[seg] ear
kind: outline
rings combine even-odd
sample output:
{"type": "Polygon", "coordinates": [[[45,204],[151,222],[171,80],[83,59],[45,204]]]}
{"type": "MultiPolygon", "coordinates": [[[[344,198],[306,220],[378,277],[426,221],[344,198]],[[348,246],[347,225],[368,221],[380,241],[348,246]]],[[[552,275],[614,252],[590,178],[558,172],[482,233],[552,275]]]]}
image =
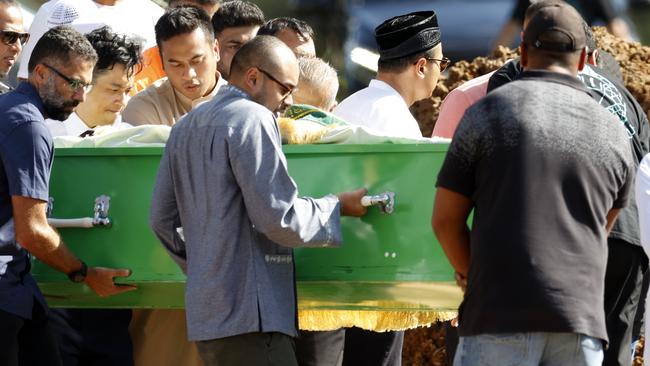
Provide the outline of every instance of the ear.
{"type": "Polygon", "coordinates": [[[47,68],[43,66],[43,65],[39,63],[34,68],[32,72],[30,73],[29,78],[31,80],[37,85],[39,86],[43,84],[48,77],[47,72],[47,68]]]}
{"type": "Polygon", "coordinates": [[[415,63],[414,68],[416,75],[420,78],[424,78],[425,76],[425,72],[427,65],[428,61],[424,58],[421,58],[415,63]]]}
{"type": "Polygon", "coordinates": [[[251,67],[245,72],[244,77],[244,84],[251,90],[255,90],[260,87],[259,86],[260,82],[259,72],[257,68],[251,67]]]}
{"type": "Polygon", "coordinates": [[[597,62],[599,54],[599,50],[597,49],[592,52],[587,61],[590,64],[594,66],[598,66],[598,62],[597,62]]]}
{"type": "Polygon", "coordinates": [[[520,53],[520,63],[523,68],[526,68],[528,65],[528,61],[527,46],[526,44],[522,42],[519,47],[520,53]]]}
{"type": "Polygon", "coordinates": [[[587,58],[587,53],[586,48],[583,48],[580,55],[580,58],[578,66],[578,71],[582,71],[584,68],[587,58]]]}
{"type": "Polygon", "coordinates": [[[215,60],[217,63],[220,59],[220,52],[218,40],[215,37],[214,44],[215,60]]]}

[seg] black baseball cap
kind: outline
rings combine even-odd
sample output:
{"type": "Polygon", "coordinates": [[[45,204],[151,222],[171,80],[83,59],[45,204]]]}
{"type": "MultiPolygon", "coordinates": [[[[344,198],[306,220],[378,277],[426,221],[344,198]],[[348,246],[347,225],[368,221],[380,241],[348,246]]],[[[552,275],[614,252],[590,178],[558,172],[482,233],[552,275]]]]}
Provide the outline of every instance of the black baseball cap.
{"type": "Polygon", "coordinates": [[[524,32],[523,39],[524,43],[529,46],[537,49],[555,52],[573,52],[585,48],[586,44],[586,37],[583,25],[584,21],[575,8],[565,3],[555,3],[541,8],[530,19],[524,32]]]}

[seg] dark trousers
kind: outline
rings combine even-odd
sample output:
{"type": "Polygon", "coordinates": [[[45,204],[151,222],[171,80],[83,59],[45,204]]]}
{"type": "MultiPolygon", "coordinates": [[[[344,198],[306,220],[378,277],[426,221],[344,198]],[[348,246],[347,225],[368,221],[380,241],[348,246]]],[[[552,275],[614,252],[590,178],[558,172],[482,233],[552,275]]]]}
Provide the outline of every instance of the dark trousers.
{"type": "Polygon", "coordinates": [[[39,303],[35,301],[32,313],[32,320],[26,319],[4,311],[0,310],[0,365],[5,366],[60,366],[61,362],[55,338],[50,328],[45,310],[39,303]]]}
{"type": "Polygon", "coordinates": [[[341,366],[343,361],[343,357],[345,337],[345,328],[332,331],[300,331],[299,337],[295,339],[296,351],[297,358],[299,366],[341,366]]]}
{"type": "Polygon", "coordinates": [[[608,239],[609,252],[605,280],[605,305],[606,323],[609,340],[609,346],[604,355],[603,366],[628,366],[632,364],[632,358],[631,343],[638,338],[639,334],[634,334],[635,324],[635,320],[639,321],[643,316],[647,286],[643,286],[644,278],[647,274],[648,260],[642,248],[617,239],[608,239]]]}
{"type": "Polygon", "coordinates": [[[281,333],[271,332],[273,333],[251,333],[229,337],[205,341],[196,342],[198,352],[206,366],[241,366],[245,365],[266,366],[298,366],[296,359],[294,342],[292,337],[281,333]]]}
{"type": "Polygon", "coordinates": [[[51,309],[49,316],[52,329],[58,343],[63,366],[133,366],[133,349],[128,329],[131,318],[131,309],[51,309]]]}
{"type": "Polygon", "coordinates": [[[346,329],[343,363],[344,366],[401,366],[403,339],[404,341],[404,331],[388,332],[377,332],[369,331],[354,327],[346,329]]]}

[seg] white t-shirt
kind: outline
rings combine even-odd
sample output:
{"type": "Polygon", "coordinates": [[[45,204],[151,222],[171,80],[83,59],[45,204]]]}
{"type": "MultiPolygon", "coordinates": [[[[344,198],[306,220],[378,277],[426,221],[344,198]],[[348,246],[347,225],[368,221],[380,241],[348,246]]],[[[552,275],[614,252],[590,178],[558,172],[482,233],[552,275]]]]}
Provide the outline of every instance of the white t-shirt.
{"type": "Polygon", "coordinates": [[[91,0],[50,0],[42,5],[37,12],[29,30],[30,39],[23,49],[20,59],[18,77],[27,79],[28,75],[28,61],[37,42],[46,31],[56,26],[67,25],[84,34],[106,25],[110,26],[114,32],[139,37],[143,42],[144,50],[155,45],[155,33],[154,28],[157,21],[164,11],[161,7],[149,0],[122,0],[113,6],[100,5],[91,0]]]}
{"type": "Polygon", "coordinates": [[[401,95],[387,83],[379,80],[373,79],[367,87],[353,94],[344,100],[334,109],[333,113],[350,123],[367,127],[384,134],[396,137],[417,138],[422,137],[418,124],[401,95]]]}
{"type": "MultiPolygon", "coordinates": [[[[81,134],[89,130],[94,130],[94,128],[88,127],[74,111],[64,122],[51,119],[44,120],[46,125],[53,137],[62,136],[69,136],[80,137],[81,134]]],[[[111,130],[119,130],[133,127],[126,122],[122,122],[121,116],[118,116],[115,122],[110,126],[111,130]]]]}

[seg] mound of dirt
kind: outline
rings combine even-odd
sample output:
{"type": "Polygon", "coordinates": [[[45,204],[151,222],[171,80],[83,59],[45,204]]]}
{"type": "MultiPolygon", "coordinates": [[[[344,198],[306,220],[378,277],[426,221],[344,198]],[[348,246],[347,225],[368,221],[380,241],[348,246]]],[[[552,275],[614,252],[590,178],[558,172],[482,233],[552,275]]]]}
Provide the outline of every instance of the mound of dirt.
{"type": "MultiPolygon", "coordinates": [[[[423,136],[430,137],[439,112],[442,101],[450,91],[465,82],[479,76],[486,74],[499,68],[508,60],[519,57],[518,50],[514,50],[501,46],[497,51],[486,57],[478,57],[471,61],[459,61],[452,66],[446,76],[442,76],[432,97],[417,102],[412,106],[411,110],[419,124],[423,136]]],[[[604,27],[594,27],[594,33],[599,49],[606,51],[614,56],[621,68],[624,84],[643,107],[650,119],[650,47],[635,43],[627,42],[609,34],[604,27]]]]}

